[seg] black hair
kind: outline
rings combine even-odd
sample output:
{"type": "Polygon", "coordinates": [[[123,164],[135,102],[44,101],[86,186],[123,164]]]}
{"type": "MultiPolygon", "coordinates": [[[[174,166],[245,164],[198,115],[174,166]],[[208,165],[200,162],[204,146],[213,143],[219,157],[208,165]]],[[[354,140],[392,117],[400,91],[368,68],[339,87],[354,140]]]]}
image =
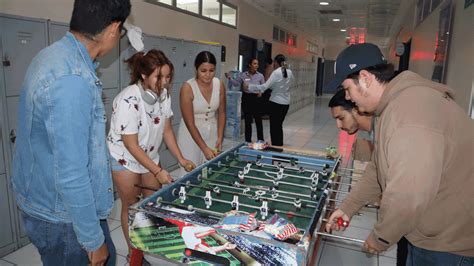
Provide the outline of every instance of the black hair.
{"type": "Polygon", "coordinates": [[[330,100],[328,106],[328,107],[332,108],[333,107],[337,107],[339,106],[344,109],[348,111],[352,111],[353,108],[355,108],[355,104],[351,101],[350,100],[346,100],[345,95],[345,90],[341,89],[339,89],[333,96],[330,100]]]}
{"type": "Polygon", "coordinates": [[[131,5],[130,0],[75,0],[72,15],[70,22],[70,30],[81,34],[89,38],[91,38],[102,32],[109,25],[114,22],[118,22],[123,23],[129,15],[131,10],[131,5]]]}
{"type": "MultiPolygon", "coordinates": [[[[390,64],[382,63],[384,64],[379,64],[374,66],[362,69],[367,71],[375,76],[376,80],[381,83],[387,83],[393,79],[396,75],[393,64],[389,63],[390,64]]],[[[351,74],[346,78],[348,78],[353,80],[355,84],[358,84],[359,73],[360,71],[357,72],[352,74],[351,74]]]]}
{"type": "Polygon", "coordinates": [[[216,59],[214,55],[211,52],[207,51],[202,51],[196,56],[194,64],[196,71],[202,63],[209,63],[215,65],[216,65],[216,59]]]}
{"type": "Polygon", "coordinates": [[[266,60],[266,64],[268,64],[268,65],[273,63],[273,62],[272,58],[267,58],[266,60]]]}
{"type": "Polygon", "coordinates": [[[258,61],[256,62],[259,63],[258,59],[256,58],[252,58],[248,61],[247,66],[249,69],[251,65],[254,60],[258,61]]]}
{"type": "Polygon", "coordinates": [[[283,77],[286,78],[288,77],[287,71],[286,58],[283,54],[277,54],[279,55],[275,56],[275,61],[282,69],[283,77]]]}

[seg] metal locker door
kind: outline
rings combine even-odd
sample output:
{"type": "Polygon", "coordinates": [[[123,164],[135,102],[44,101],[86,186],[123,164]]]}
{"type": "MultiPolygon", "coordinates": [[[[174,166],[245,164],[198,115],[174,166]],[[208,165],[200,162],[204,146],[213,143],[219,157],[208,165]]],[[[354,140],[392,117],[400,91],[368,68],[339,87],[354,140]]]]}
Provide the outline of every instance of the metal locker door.
{"type": "Polygon", "coordinates": [[[0,174],[0,212],[2,215],[2,219],[0,219],[0,257],[2,257],[15,249],[14,233],[15,231],[12,225],[10,202],[9,195],[8,191],[9,183],[5,174],[0,174]]]}
{"type": "Polygon", "coordinates": [[[54,22],[50,22],[48,23],[49,41],[49,45],[61,39],[65,34],[68,30],[69,28],[68,24],[64,23],[54,22]]]}
{"type": "MultiPolygon", "coordinates": [[[[19,102],[19,95],[14,97],[7,97],[7,106],[8,128],[9,136],[8,136],[10,147],[10,154],[11,152],[10,158],[13,158],[13,154],[16,137],[17,119],[18,108],[19,102]]],[[[18,224],[20,235],[19,242],[20,246],[28,244],[29,240],[27,236],[24,228],[23,223],[20,218],[18,218],[18,224]]],[[[17,207],[15,208],[18,212],[17,217],[21,217],[20,216],[19,211],[17,207]]]]}
{"type": "Polygon", "coordinates": [[[107,135],[110,127],[110,121],[112,112],[113,102],[115,98],[120,91],[118,88],[113,88],[115,89],[104,89],[103,92],[103,98],[104,106],[106,113],[107,118],[106,127],[106,132],[105,132],[107,135]]]}
{"type": "Polygon", "coordinates": [[[8,128],[8,138],[10,146],[10,158],[13,158],[13,153],[15,146],[14,146],[16,138],[17,120],[19,100],[19,96],[14,96],[16,97],[7,97],[7,102],[6,106],[7,106],[8,128]]]}
{"type": "Polygon", "coordinates": [[[127,38],[122,38],[119,43],[120,56],[119,60],[120,60],[119,64],[120,74],[120,90],[121,90],[128,86],[130,81],[130,73],[127,65],[124,61],[128,59],[130,57],[136,52],[134,48],[129,43],[127,38]]]}
{"type": "Polygon", "coordinates": [[[0,28],[2,32],[1,40],[3,51],[3,55],[2,59],[4,67],[6,90],[6,96],[14,96],[19,95],[22,82],[23,82],[25,74],[30,63],[34,56],[42,49],[47,46],[46,20],[36,19],[27,19],[12,17],[0,17],[0,28]]]}
{"type": "Polygon", "coordinates": [[[148,50],[155,49],[163,51],[167,56],[167,52],[166,52],[163,47],[162,38],[157,36],[147,35],[144,34],[144,38],[143,40],[145,48],[145,52],[150,51],[148,50]]]}
{"type": "MultiPolygon", "coordinates": [[[[103,83],[103,88],[117,88],[119,85],[119,48],[117,43],[117,46],[105,56],[97,59],[99,63],[99,67],[97,69],[97,74],[100,79],[103,83]]],[[[65,23],[55,22],[51,22],[48,24],[49,36],[49,44],[61,39],[66,33],[69,29],[69,25],[65,23]]]]}

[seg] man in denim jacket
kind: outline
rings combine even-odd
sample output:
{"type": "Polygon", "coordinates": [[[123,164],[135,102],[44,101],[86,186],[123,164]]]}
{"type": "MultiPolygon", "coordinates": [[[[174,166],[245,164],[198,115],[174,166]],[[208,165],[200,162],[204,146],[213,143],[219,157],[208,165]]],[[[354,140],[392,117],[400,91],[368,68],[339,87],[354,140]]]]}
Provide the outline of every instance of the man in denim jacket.
{"type": "Polygon", "coordinates": [[[62,39],[41,51],[31,62],[22,85],[19,108],[18,129],[13,165],[12,181],[18,204],[21,210],[26,231],[33,244],[38,248],[44,265],[67,265],[104,264],[111,253],[108,263],[115,264],[115,249],[111,240],[106,220],[113,205],[113,194],[111,174],[105,138],[106,118],[101,96],[102,92],[102,84],[96,74],[94,59],[105,55],[113,49],[120,39],[123,23],[130,13],[131,7],[130,0],[99,1],[95,0],[76,0],[70,24],[70,31],[62,39]]]}

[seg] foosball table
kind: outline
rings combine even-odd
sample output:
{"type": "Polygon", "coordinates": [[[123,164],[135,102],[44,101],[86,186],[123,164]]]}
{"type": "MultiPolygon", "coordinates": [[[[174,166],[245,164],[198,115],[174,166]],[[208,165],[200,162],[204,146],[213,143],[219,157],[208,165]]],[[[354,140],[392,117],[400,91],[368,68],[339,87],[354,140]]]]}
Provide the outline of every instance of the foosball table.
{"type": "Polygon", "coordinates": [[[202,265],[307,265],[311,262],[319,229],[325,220],[325,211],[330,210],[331,194],[336,190],[338,181],[333,180],[340,162],[340,157],[327,158],[323,152],[311,156],[277,149],[255,150],[244,144],[240,144],[197,168],[180,179],[139,202],[131,207],[129,215],[130,240],[134,247],[147,253],[153,254],[169,261],[202,265]]]}

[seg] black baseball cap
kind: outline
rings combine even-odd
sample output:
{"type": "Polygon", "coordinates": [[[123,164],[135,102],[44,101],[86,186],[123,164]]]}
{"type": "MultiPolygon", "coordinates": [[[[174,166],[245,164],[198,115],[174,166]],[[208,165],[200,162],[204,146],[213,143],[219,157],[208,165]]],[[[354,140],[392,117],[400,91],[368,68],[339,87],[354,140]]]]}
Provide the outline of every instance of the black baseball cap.
{"type": "Polygon", "coordinates": [[[386,64],[387,62],[379,48],[375,45],[370,43],[365,43],[363,44],[355,44],[348,47],[343,50],[338,56],[334,65],[334,72],[335,76],[333,80],[325,86],[325,90],[334,90],[341,85],[344,80],[350,75],[359,71],[363,69],[381,64],[386,64]]]}

